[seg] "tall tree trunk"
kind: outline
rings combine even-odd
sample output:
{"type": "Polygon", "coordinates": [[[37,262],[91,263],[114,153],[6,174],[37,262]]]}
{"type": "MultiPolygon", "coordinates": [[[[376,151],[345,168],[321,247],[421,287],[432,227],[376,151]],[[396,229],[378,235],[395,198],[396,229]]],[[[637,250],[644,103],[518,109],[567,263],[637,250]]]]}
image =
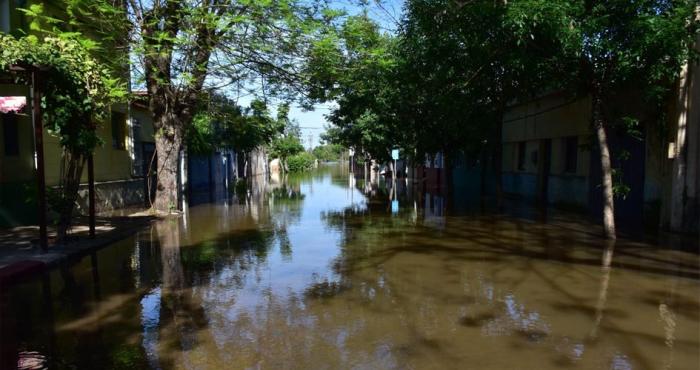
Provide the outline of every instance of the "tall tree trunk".
{"type": "Polygon", "coordinates": [[[158,165],[156,194],[155,201],[153,205],[154,209],[161,212],[170,212],[177,208],[178,202],[178,163],[179,153],[182,146],[182,123],[175,117],[168,114],[158,118],[158,125],[159,129],[155,139],[158,165]]]}
{"type": "Polygon", "coordinates": [[[602,109],[602,98],[599,84],[595,83],[592,94],[593,126],[595,132],[600,153],[603,197],[603,218],[604,236],[609,239],[616,239],[616,235],[614,213],[614,201],[612,171],[610,152],[607,138],[605,120],[602,109]]]}
{"type": "MultiPolygon", "coordinates": [[[[194,37],[192,47],[176,53],[175,40],[180,31],[183,11],[187,5],[182,1],[166,1],[161,4],[157,1],[147,11],[135,10],[139,15],[144,42],[144,68],[150,108],[153,114],[156,133],[156,146],[158,162],[156,197],[153,207],[158,211],[170,211],[178,205],[178,159],[182,145],[184,129],[192,122],[208,72],[209,59],[219,36],[216,35],[216,22],[196,22],[192,30],[194,37]],[[181,73],[190,75],[187,84],[174,83],[179,78],[173,75],[173,62],[176,58],[181,73]],[[182,60],[188,61],[181,65],[182,60]]],[[[208,3],[202,8],[207,14],[219,16],[225,7],[208,3]]]]}

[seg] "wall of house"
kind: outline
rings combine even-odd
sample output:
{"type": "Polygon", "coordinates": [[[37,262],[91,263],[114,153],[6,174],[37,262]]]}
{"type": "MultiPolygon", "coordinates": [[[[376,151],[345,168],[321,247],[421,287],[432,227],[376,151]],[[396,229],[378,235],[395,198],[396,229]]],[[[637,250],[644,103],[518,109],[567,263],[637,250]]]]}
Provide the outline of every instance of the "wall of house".
{"type": "MultiPolygon", "coordinates": [[[[661,225],[675,231],[696,233],[700,232],[700,107],[700,66],[697,62],[683,68],[678,86],[677,95],[670,124],[671,132],[669,140],[672,145],[667,151],[669,159],[670,173],[662,207],[662,214],[661,225]]],[[[700,36],[696,42],[696,49],[700,42],[700,36]]]]}
{"type": "MultiPolygon", "coordinates": [[[[145,201],[145,190],[143,178],[135,178],[133,179],[125,179],[121,180],[100,182],[95,184],[95,200],[96,212],[103,212],[132,207],[140,207],[144,205],[145,201]]],[[[79,191],[76,212],[85,215],[89,213],[88,184],[81,184],[79,191]]]]}
{"type": "Polygon", "coordinates": [[[504,116],[503,131],[502,179],[504,192],[530,199],[538,198],[541,180],[537,177],[545,160],[543,150],[544,140],[551,139],[551,161],[548,182],[547,199],[549,203],[577,206],[587,206],[589,182],[588,176],[590,165],[589,144],[590,99],[582,99],[573,101],[562,95],[555,94],[534,101],[526,102],[511,107],[504,116]],[[566,171],[566,141],[572,137],[577,137],[576,171],[566,171]],[[525,146],[523,159],[519,158],[523,153],[520,149],[521,144],[525,146]]]}
{"type": "Polygon", "coordinates": [[[645,174],[643,188],[644,192],[643,197],[644,206],[643,207],[645,226],[651,228],[657,228],[661,225],[663,198],[664,200],[666,189],[670,186],[671,161],[668,157],[668,135],[662,135],[658,127],[652,126],[646,127],[645,144],[645,165],[644,170],[645,174]]]}
{"type": "MultiPolygon", "coordinates": [[[[19,154],[9,156],[5,154],[5,143],[4,130],[0,130],[0,144],[2,148],[0,155],[0,182],[4,183],[21,181],[21,182],[34,180],[34,143],[31,118],[25,114],[17,117],[18,127],[17,144],[19,148],[19,154]]],[[[126,179],[131,177],[131,157],[124,144],[123,148],[115,148],[112,142],[112,121],[108,119],[98,128],[98,134],[105,144],[96,148],[94,153],[95,165],[95,181],[112,181],[120,179],[126,179]]],[[[52,134],[44,127],[44,158],[46,170],[46,186],[58,186],[60,174],[62,151],[58,137],[52,134]]],[[[83,181],[87,183],[87,171],[83,172],[83,181]]],[[[0,95],[5,95],[7,90],[0,88],[0,95]]],[[[129,137],[125,134],[122,140],[126,141],[129,137]]],[[[126,119],[123,124],[126,128],[126,119]]]]}
{"type": "MultiPolygon", "coordinates": [[[[113,141],[112,120],[107,118],[97,131],[103,142],[94,152],[97,205],[98,212],[130,206],[139,206],[144,204],[145,185],[143,177],[132,172],[133,161],[142,159],[136,158],[135,147],[128,145],[130,141],[127,111],[125,105],[113,107],[114,112],[122,112],[124,120],[113,122],[122,126],[118,140],[113,141]]],[[[4,126],[8,116],[0,115],[0,226],[14,226],[36,222],[36,179],[34,167],[34,142],[31,117],[25,114],[16,115],[18,133],[15,139],[18,150],[18,155],[6,155],[6,142],[4,126]]],[[[58,138],[52,135],[44,128],[45,177],[47,186],[57,186],[59,181],[62,153],[58,138]]],[[[141,142],[154,142],[152,120],[146,111],[131,110],[140,118],[140,128],[137,133],[141,142]]],[[[5,96],[26,94],[26,87],[14,85],[0,85],[0,95],[5,96]]],[[[87,207],[87,167],[83,172],[81,189],[78,202],[81,209],[87,207]]]]}
{"type": "MultiPolygon", "coordinates": [[[[131,155],[127,149],[128,138],[126,109],[123,107],[114,107],[113,111],[123,114],[123,120],[114,123],[122,125],[121,131],[123,134],[118,138],[117,143],[113,142],[112,129],[113,121],[108,117],[98,128],[97,134],[102,139],[103,143],[95,149],[93,156],[94,158],[95,180],[97,182],[112,181],[131,178],[131,155]]],[[[58,137],[52,135],[45,130],[44,133],[44,144],[46,175],[46,182],[48,186],[55,186],[59,183],[62,152],[58,137]]],[[[82,182],[87,182],[87,171],[83,172],[82,182]]]]}

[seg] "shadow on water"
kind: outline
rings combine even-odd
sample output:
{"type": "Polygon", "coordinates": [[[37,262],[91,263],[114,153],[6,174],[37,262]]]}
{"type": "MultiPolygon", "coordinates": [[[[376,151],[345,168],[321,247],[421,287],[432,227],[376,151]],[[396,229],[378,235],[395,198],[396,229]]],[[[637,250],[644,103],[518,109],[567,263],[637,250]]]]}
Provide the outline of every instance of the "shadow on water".
{"type": "Polygon", "coordinates": [[[52,368],[456,368],[469,358],[480,368],[577,366],[583,368],[682,368],[699,360],[700,299],[696,296],[700,271],[697,254],[625,239],[609,245],[595,235],[595,226],[565,214],[550,215],[546,223],[490,212],[487,206],[457,210],[440,192],[425,192],[406,182],[367,181],[351,176],[337,165],[308,174],[277,179],[253,178],[243,199],[189,207],[183,218],[164,220],[137,235],[29,281],[0,290],[0,369],[48,365],[52,368]]]}

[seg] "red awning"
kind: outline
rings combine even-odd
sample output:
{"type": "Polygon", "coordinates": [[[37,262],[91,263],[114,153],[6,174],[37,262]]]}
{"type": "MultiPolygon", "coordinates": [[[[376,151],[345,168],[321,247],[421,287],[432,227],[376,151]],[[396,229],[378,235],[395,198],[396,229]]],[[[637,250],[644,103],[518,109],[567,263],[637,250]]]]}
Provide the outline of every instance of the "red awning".
{"type": "Polygon", "coordinates": [[[27,104],[27,100],[25,96],[8,96],[4,97],[0,96],[0,113],[9,113],[13,112],[16,113],[21,111],[27,104]]]}

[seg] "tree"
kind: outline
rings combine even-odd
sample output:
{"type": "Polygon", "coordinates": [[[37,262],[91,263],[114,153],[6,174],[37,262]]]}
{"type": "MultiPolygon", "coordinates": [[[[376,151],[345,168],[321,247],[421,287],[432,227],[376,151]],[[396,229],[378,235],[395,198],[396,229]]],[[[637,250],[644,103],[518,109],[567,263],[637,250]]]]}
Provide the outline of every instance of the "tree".
{"type": "Polygon", "coordinates": [[[287,160],[288,158],[304,151],[304,148],[298,136],[288,134],[279,137],[272,141],[270,146],[271,152],[271,156],[275,158],[279,158],[283,169],[287,169],[287,160]]]}
{"type": "Polygon", "coordinates": [[[333,161],[337,161],[341,158],[343,153],[345,149],[341,146],[336,144],[324,144],[314,147],[311,153],[320,161],[328,162],[333,161]]]}
{"type": "Polygon", "coordinates": [[[557,69],[553,60],[557,58],[563,45],[555,35],[561,30],[562,9],[559,3],[538,0],[494,1],[474,1],[463,3],[448,1],[411,0],[407,2],[405,17],[400,30],[400,78],[404,100],[399,106],[407,110],[400,116],[404,129],[413,133],[414,152],[421,158],[426,154],[442,152],[449,158],[460,152],[475,156],[488,148],[492,153],[491,160],[496,175],[497,193],[500,200],[501,132],[503,115],[509,102],[530,97],[548,86],[557,69]]]}
{"type": "Polygon", "coordinates": [[[365,157],[381,161],[389,161],[391,149],[403,142],[400,136],[403,132],[398,129],[395,110],[400,92],[398,82],[393,74],[396,63],[395,56],[395,37],[381,33],[378,25],[365,14],[355,16],[348,17],[340,29],[338,42],[324,54],[327,60],[335,61],[336,65],[318,63],[314,64],[328,66],[326,73],[319,74],[333,80],[325,85],[334,86],[329,90],[329,98],[336,100],[337,106],[326,118],[333,124],[324,137],[331,143],[353,148],[365,157]]]}
{"type": "Polygon", "coordinates": [[[573,2],[563,1],[561,5],[567,7],[567,21],[572,36],[566,39],[577,63],[572,73],[573,88],[581,89],[591,97],[591,115],[602,171],[603,209],[604,231],[606,238],[616,239],[614,204],[614,177],[616,172],[611,161],[612,156],[608,138],[613,123],[638,118],[642,111],[636,111],[625,117],[615,116],[607,102],[633,89],[644,91],[646,103],[660,110],[673,82],[678,78],[683,64],[689,59],[698,23],[695,17],[697,1],[685,0],[647,0],[631,2],[622,0],[604,1],[581,0],[573,2]]]}
{"type": "Polygon", "coordinates": [[[321,37],[319,31],[333,15],[322,11],[320,4],[295,0],[265,1],[244,1],[216,0],[197,2],[178,0],[156,1],[129,0],[124,3],[126,15],[132,26],[131,50],[137,58],[136,68],[145,82],[156,131],[156,149],[158,153],[158,183],[154,208],[166,212],[177,200],[177,164],[186,128],[192,123],[204,91],[232,86],[241,90],[254,89],[270,95],[291,95],[304,93],[306,80],[303,67],[306,55],[316,39],[321,37]]]}
{"type": "Polygon", "coordinates": [[[489,140],[493,143],[495,172],[500,173],[500,129],[506,104],[514,100],[530,97],[548,89],[564,89],[591,97],[593,125],[603,173],[604,225],[606,237],[615,238],[614,211],[614,177],[621,172],[613,168],[607,136],[612,125],[636,123],[648,108],[620,115],[606,103],[632,90],[646,91],[645,105],[660,112],[669,87],[677,78],[683,63],[688,59],[697,25],[694,14],[696,3],[688,0],[598,1],[546,1],[536,0],[451,2],[445,1],[411,0],[406,4],[407,13],[401,28],[399,61],[406,61],[399,67],[409,72],[401,75],[403,89],[410,98],[401,107],[410,109],[400,120],[414,137],[417,153],[442,150],[449,152],[469,144],[489,140]]]}
{"type": "Polygon", "coordinates": [[[215,94],[201,102],[201,106],[194,118],[192,124],[186,129],[186,140],[188,151],[205,155],[217,149],[227,149],[236,150],[242,153],[247,153],[259,147],[270,145],[272,141],[284,132],[286,121],[286,114],[281,114],[285,106],[278,108],[278,119],[273,119],[264,101],[256,100],[252,101],[249,107],[244,108],[222,95],[215,94]]]}

